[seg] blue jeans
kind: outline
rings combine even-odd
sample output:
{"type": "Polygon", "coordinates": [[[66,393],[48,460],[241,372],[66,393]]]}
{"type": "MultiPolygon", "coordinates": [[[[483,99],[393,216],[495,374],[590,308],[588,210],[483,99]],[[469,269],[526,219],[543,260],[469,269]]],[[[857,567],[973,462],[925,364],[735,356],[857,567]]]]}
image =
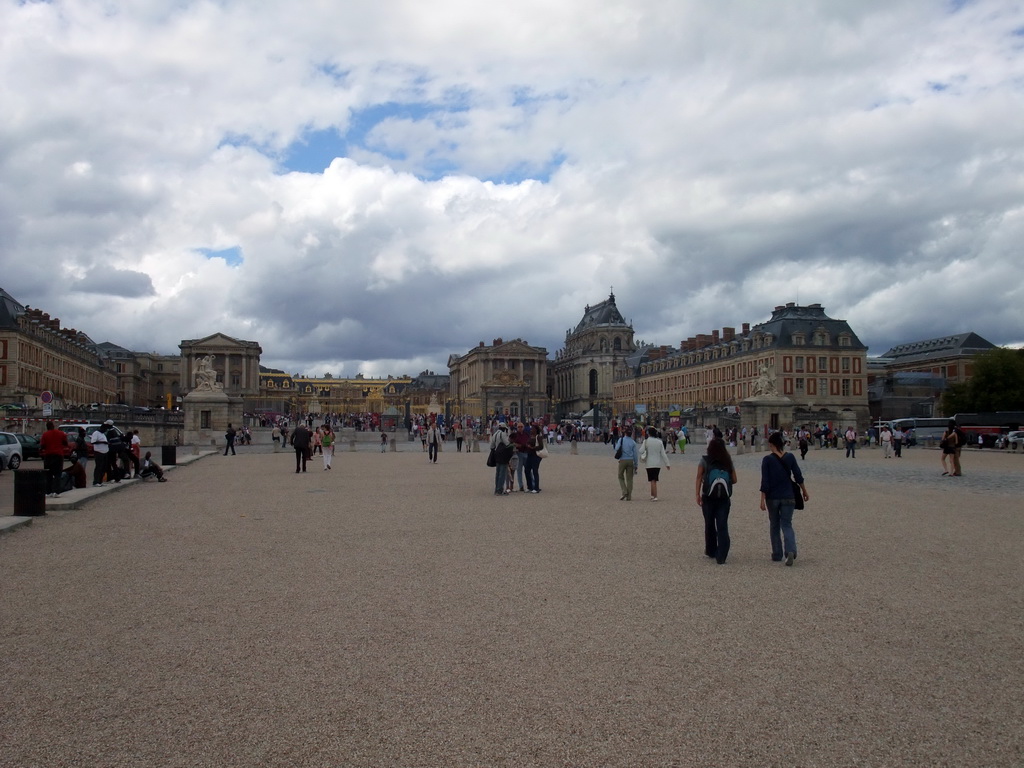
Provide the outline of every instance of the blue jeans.
{"type": "Polygon", "coordinates": [[[527,452],[523,451],[521,452],[517,452],[517,459],[516,478],[519,490],[522,490],[529,485],[528,481],[524,486],[524,474],[530,454],[527,452]]]}
{"type": "Polygon", "coordinates": [[[846,457],[855,457],[856,441],[846,441],[846,457]]]}
{"type": "Polygon", "coordinates": [[[504,494],[508,471],[508,463],[498,463],[495,468],[495,495],[504,494]]]}
{"type": "Polygon", "coordinates": [[[525,472],[526,475],[527,489],[531,491],[535,490],[540,492],[539,483],[539,466],[541,459],[534,453],[528,453],[527,456],[525,472]]]}
{"type": "Polygon", "coordinates": [[[792,552],[796,556],[797,550],[795,532],[792,525],[795,503],[793,498],[777,499],[767,498],[766,503],[769,519],[769,533],[773,560],[782,560],[786,553],[792,552]]]}
{"type": "Polygon", "coordinates": [[[721,563],[725,562],[729,551],[731,542],[728,530],[728,518],[731,507],[731,498],[719,499],[703,498],[702,507],[705,523],[705,552],[707,556],[716,558],[717,562],[721,563]]]}

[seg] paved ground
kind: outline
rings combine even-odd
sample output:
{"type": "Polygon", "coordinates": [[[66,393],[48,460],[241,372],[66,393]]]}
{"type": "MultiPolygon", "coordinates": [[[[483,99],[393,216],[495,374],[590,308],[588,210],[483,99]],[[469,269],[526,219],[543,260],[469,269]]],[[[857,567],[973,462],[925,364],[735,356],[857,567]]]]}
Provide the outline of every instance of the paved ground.
{"type": "MultiPolygon", "coordinates": [[[[973,451],[964,456],[964,478],[941,478],[937,451],[911,450],[898,462],[868,450],[847,461],[840,451],[813,451],[804,464],[812,499],[796,521],[801,555],[791,569],[769,561],[764,516],[756,507],[758,454],[739,456],[730,562],[720,567],[702,554],[702,521],[691,498],[698,451],[675,457],[654,505],[639,482],[632,503],[620,502],[609,448],[584,444],[576,457],[563,447],[541,465],[542,494],[494,498],[483,454],[443,453],[436,466],[404,441],[398,453],[340,451],[330,473],[317,460],[296,476],[291,456],[256,447],[178,467],[165,484],[135,485],[0,537],[0,709],[0,762],[5,766],[782,766],[1011,766],[1024,764],[1024,579],[1021,554],[1024,457],[973,451]]],[[[11,504],[10,475],[0,475],[0,503],[11,504]]]]}

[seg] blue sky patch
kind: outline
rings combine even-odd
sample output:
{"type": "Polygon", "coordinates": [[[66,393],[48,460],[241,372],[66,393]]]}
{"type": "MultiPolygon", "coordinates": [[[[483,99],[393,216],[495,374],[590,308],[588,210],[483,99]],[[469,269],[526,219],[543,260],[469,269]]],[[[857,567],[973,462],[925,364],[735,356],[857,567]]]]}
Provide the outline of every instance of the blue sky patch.
{"type": "Polygon", "coordinates": [[[224,249],[198,248],[197,251],[208,259],[220,258],[224,260],[228,265],[233,267],[241,265],[244,260],[240,245],[224,249]]]}

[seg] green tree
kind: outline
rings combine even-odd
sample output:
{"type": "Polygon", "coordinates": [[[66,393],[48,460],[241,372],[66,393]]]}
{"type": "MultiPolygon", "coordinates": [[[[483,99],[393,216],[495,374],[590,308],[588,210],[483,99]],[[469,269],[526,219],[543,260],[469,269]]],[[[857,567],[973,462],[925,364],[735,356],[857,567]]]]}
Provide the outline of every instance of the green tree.
{"type": "Polygon", "coordinates": [[[973,375],[968,381],[951,386],[943,395],[943,411],[950,416],[957,413],[978,412],[1011,411],[1024,410],[1024,349],[995,348],[979,355],[974,360],[973,375]]]}

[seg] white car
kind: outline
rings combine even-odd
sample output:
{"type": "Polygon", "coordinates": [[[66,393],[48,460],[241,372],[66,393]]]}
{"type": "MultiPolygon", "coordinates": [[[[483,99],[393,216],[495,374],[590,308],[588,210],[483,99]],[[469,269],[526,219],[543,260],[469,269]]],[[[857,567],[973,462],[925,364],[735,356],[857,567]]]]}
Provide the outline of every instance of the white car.
{"type": "Polygon", "coordinates": [[[1002,438],[1002,447],[1012,450],[1024,450],[1024,430],[1014,430],[1016,431],[1011,431],[1002,438]]]}
{"type": "Polygon", "coordinates": [[[17,438],[13,433],[5,432],[0,432],[0,469],[7,469],[16,470],[21,464],[23,453],[21,445],[17,438]]]}

